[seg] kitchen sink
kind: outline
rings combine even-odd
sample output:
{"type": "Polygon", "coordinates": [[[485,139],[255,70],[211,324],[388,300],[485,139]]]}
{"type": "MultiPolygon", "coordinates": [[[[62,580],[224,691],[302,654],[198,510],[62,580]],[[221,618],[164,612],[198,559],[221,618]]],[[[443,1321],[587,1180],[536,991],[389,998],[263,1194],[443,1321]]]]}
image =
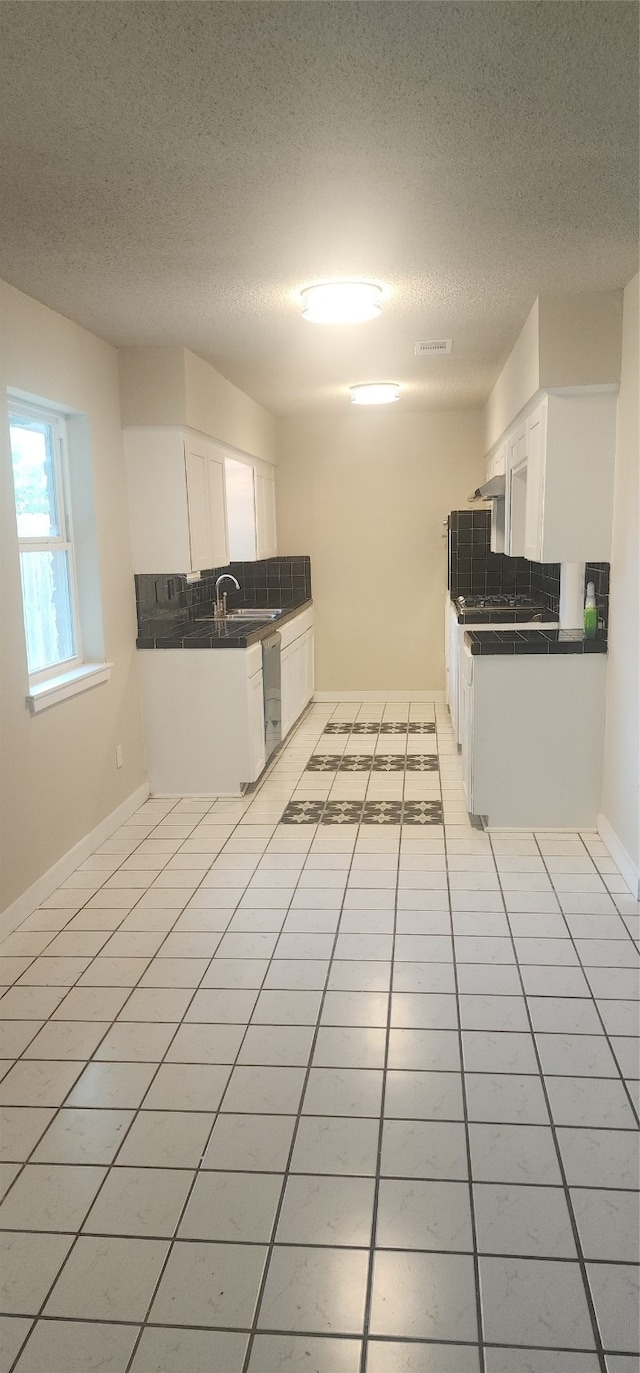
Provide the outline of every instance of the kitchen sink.
{"type": "Polygon", "coordinates": [[[282,608],[272,608],[247,607],[228,612],[223,616],[217,616],[209,615],[196,617],[197,622],[210,621],[216,622],[259,621],[269,622],[274,620],[284,613],[282,608]]]}
{"type": "Polygon", "coordinates": [[[268,608],[246,607],[227,613],[224,618],[229,619],[254,619],[271,620],[276,618],[283,613],[283,608],[268,608]]]}

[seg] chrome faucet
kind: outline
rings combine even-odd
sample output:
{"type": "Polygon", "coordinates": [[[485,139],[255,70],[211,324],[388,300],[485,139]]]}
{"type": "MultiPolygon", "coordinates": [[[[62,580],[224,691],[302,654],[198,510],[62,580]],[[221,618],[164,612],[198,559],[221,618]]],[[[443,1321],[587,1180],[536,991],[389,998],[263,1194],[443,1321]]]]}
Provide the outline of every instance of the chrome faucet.
{"type": "Polygon", "coordinates": [[[232,574],[223,574],[216,580],[215,587],[215,601],[214,612],[215,618],[220,618],[225,616],[227,603],[227,592],[220,592],[220,583],[227,579],[232,581],[236,589],[240,590],[240,584],[232,574]]]}

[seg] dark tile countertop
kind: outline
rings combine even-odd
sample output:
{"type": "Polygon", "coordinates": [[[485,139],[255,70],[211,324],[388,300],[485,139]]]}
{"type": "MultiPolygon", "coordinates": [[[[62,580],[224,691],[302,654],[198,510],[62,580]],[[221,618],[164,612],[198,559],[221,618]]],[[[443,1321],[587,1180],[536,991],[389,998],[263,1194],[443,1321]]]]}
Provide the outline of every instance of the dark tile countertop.
{"type": "MultiPolygon", "coordinates": [[[[144,625],[145,632],[138,635],[136,646],[140,649],[241,649],[249,647],[275,632],[285,623],[312,605],[311,597],[287,604],[283,614],[270,621],[245,619],[241,621],[215,621],[211,619],[194,620],[186,614],[183,619],[173,622],[170,629],[165,625],[150,620],[144,625]]],[[[205,611],[201,609],[200,614],[204,615],[205,611]]]]}
{"type": "Polygon", "coordinates": [[[565,630],[549,628],[530,630],[485,630],[481,632],[467,630],[464,637],[473,655],[580,654],[594,653],[603,654],[607,652],[607,635],[600,630],[595,639],[587,639],[581,630],[565,630]]]}

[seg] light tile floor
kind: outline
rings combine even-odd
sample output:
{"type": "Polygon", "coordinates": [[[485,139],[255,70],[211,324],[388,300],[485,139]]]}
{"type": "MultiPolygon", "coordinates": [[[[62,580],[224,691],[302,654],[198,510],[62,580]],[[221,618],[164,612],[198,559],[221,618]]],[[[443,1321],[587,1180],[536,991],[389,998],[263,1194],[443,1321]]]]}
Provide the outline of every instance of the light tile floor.
{"type": "Polygon", "coordinates": [[[3,1373],[274,1373],[282,1368],[324,1373],[627,1373],[638,1368],[638,909],[602,843],[594,834],[477,832],[468,823],[448,714],[438,707],[315,705],[258,791],[242,800],[151,799],[2,944],[1,1180],[3,1373]]]}

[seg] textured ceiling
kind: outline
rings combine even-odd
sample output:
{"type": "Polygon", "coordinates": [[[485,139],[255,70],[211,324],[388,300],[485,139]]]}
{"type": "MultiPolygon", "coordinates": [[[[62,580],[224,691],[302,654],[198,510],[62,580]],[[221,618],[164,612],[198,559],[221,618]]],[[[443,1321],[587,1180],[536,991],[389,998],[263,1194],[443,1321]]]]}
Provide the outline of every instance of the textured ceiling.
{"type": "Polygon", "coordinates": [[[16,286],[118,345],[173,343],[190,347],[257,400],[280,414],[336,412],[345,408],[348,383],[388,378],[405,384],[402,404],[413,409],[481,404],[537,293],[618,288],[637,270],[637,5],[615,0],[481,0],[464,4],[413,0],[409,3],[281,2],[37,3],[1,3],[2,275],[16,286]],[[383,316],[372,323],[339,328],[304,323],[293,293],[309,280],[345,275],[372,277],[390,287],[383,316]],[[451,357],[414,359],[414,341],[445,336],[455,339],[451,357]]]}

